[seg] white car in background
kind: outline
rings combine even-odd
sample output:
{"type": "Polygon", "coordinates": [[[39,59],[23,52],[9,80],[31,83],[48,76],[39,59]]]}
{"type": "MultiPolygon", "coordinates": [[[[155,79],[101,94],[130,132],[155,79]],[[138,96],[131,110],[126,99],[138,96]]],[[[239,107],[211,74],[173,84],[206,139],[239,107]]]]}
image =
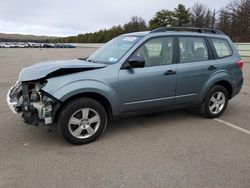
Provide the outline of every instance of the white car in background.
{"type": "Polygon", "coordinates": [[[21,42],[17,43],[17,47],[20,48],[27,48],[28,46],[28,44],[26,43],[19,43],[21,42]]]}
{"type": "Polygon", "coordinates": [[[28,45],[29,47],[34,48],[39,48],[40,46],[40,44],[33,42],[29,42],[28,45]]]}
{"type": "Polygon", "coordinates": [[[14,44],[8,42],[4,42],[6,43],[3,43],[2,47],[5,48],[13,48],[14,46],[14,44]]]}

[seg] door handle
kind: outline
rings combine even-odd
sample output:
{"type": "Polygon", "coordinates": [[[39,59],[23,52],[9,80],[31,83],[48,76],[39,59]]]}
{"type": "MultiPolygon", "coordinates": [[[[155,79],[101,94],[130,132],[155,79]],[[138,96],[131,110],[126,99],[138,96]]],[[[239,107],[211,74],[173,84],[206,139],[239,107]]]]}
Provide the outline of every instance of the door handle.
{"type": "Polygon", "coordinates": [[[176,71],[170,70],[167,71],[163,74],[166,75],[166,76],[176,74],[176,71]]]}
{"type": "Polygon", "coordinates": [[[212,65],[208,67],[208,70],[213,70],[217,69],[217,67],[213,65],[212,65]]]}

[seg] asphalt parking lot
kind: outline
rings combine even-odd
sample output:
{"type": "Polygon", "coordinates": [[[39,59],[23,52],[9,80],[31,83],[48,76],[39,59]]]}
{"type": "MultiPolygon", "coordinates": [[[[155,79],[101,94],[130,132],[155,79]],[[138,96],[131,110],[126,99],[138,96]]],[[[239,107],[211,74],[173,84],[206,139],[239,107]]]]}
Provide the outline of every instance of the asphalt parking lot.
{"type": "Polygon", "coordinates": [[[81,146],[73,146],[64,141],[54,129],[50,134],[47,130],[25,125],[21,120],[20,116],[12,114],[8,108],[5,100],[7,91],[15,82],[19,71],[24,67],[42,61],[57,59],[67,59],[87,56],[96,49],[76,49],[0,49],[0,183],[0,187],[21,187],[25,188],[42,187],[106,187],[110,188],[125,187],[165,187],[170,188],[174,187],[197,188],[204,187],[223,188],[250,188],[250,182],[250,63],[244,65],[245,82],[241,93],[230,101],[226,112],[218,119],[205,119],[190,110],[181,110],[162,113],[156,116],[149,117],[143,116],[130,118],[112,122],[102,137],[93,143],[81,146]]]}

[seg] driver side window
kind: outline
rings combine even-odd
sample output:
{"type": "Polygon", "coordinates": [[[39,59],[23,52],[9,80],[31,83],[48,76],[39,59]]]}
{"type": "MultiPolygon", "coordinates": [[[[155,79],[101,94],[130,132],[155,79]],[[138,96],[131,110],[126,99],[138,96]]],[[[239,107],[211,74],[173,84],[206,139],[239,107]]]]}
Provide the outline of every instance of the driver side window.
{"type": "Polygon", "coordinates": [[[171,37],[160,37],[162,38],[157,38],[151,39],[146,42],[135,52],[133,56],[139,56],[144,58],[145,60],[145,67],[154,66],[158,66],[162,65],[171,64],[172,63],[173,45],[173,38],[171,37]]]}

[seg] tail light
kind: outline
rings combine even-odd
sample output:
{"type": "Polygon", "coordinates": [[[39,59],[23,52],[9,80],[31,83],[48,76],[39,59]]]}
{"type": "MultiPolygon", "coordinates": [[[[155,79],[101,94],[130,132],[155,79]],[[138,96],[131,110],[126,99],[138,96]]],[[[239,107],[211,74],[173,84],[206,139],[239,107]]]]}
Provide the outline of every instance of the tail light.
{"type": "Polygon", "coordinates": [[[242,60],[240,60],[236,62],[237,67],[242,70],[244,63],[242,60]]]}

